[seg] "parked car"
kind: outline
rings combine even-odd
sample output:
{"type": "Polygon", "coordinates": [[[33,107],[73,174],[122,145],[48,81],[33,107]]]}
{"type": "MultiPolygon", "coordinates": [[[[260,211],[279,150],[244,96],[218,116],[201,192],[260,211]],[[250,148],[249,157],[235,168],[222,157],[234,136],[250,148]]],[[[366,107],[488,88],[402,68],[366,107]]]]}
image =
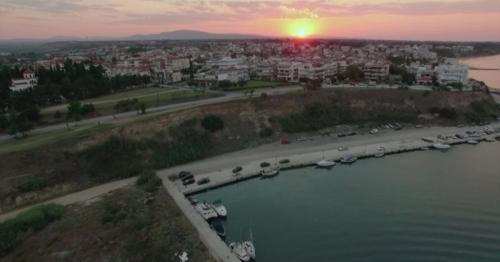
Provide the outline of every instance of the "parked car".
{"type": "Polygon", "coordinates": [[[348,148],[343,146],[339,146],[341,147],[338,147],[338,151],[344,151],[348,150],[348,148]]]}
{"type": "Polygon", "coordinates": [[[183,180],[190,175],[191,175],[191,173],[187,171],[181,171],[180,173],[179,171],[178,178],[182,180],[183,180]]]}
{"type": "Polygon", "coordinates": [[[240,166],[235,167],[232,171],[232,173],[237,173],[242,171],[242,167],[240,166]]]}
{"type": "Polygon", "coordinates": [[[210,182],[210,179],[208,178],[203,178],[197,181],[198,186],[199,185],[201,185],[206,184],[210,182]]]}
{"type": "Polygon", "coordinates": [[[369,133],[373,135],[378,133],[379,131],[379,130],[375,128],[376,129],[372,129],[369,133]]]}
{"type": "Polygon", "coordinates": [[[266,162],[262,162],[260,165],[261,168],[268,167],[270,166],[270,163],[266,162]]]}
{"type": "Polygon", "coordinates": [[[289,164],[290,162],[290,160],[288,159],[283,159],[278,162],[281,164],[289,164]]]}
{"type": "Polygon", "coordinates": [[[424,125],[420,124],[418,124],[414,126],[416,127],[414,128],[424,128],[424,125]]]}
{"type": "Polygon", "coordinates": [[[194,177],[189,177],[191,178],[188,178],[184,180],[183,181],[183,185],[185,186],[195,183],[195,181],[194,177]]]}
{"type": "Polygon", "coordinates": [[[281,139],[281,144],[291,144],[291,141],[285,138],[281,139]]]}

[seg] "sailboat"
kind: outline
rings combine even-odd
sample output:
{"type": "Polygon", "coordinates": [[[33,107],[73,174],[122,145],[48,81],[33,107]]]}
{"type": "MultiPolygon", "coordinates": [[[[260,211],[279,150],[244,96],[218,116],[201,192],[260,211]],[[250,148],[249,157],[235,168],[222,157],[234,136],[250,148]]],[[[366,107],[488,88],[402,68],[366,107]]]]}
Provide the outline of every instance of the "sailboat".
{"type": "Polygon", "coordinates": [[[250,240],[241,242],[233,242],[228,245],[230,249],[241,261],[246,262],[253,260],[255,260],[256,256],[256,254],[253,237],[252,231],[250,229],[250,240]]]}

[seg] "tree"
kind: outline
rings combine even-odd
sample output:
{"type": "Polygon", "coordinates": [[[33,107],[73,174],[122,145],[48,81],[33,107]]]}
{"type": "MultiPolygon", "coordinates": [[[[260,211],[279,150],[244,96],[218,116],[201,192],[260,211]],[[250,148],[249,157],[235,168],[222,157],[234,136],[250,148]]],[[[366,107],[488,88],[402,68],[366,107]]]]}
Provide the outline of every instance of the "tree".
{"type": "Polygon", "coordinates": [[[346,69],[345,74],[344,72],[345,76],[346,77],[353,81],[360,81],[363,77],[363,73],[360,68],[356,65],[349,65],[346,69]]]}
{"type": "Polygon", "coordinates": [[[138,103],[136,107],[137,111],[137,113],[142,115],[146,113],[146,104],[143,102],[139,103],[138,103]]]}
{"type": "Polygon", "coordinates": [[[9,114],[7,122],[8,122],[8,133],[11,135],[18,136],[18,134],[22,134],[23,137],[26,136],[26,132],[33,128],[32,127],[32,126],[24,114],[15,111],[11,111],[9,114]]]}
{"type": "Polygon", "coordinates": [[[215,115],[208,115],[204,117],[201,123],[203,128],[213,133],[223,129],[224,128],[224,124],[223,120],[219,117],[215,115]]]}
{"type": "Polygon", "coordinates": [[[82,107],[80,101],[75,100],[75,101],[70,102],[70,103],[67,108],[67,115],[66,117],[67,121],[70,120],[72,120],[76,122],[81,120],[82,114],[82,107]]]}

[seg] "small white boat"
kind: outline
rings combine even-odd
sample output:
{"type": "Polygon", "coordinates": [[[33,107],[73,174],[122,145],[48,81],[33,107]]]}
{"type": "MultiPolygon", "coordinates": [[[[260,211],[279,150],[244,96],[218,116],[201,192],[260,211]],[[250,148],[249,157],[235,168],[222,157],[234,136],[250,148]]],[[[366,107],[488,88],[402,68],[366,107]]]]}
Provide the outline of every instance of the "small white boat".
{"type": "Polygon", "coordinates": [[[225,206],[224,206],[220,200],[216,200],[215,202],[214,200],[212,207],[216,212],[218,216],[223,217],[223,218],[227,216],[227,210],[225,206]]]}
{"type": "Polygon", "coordinates": [[[244,262],[247,262],[251,260],[251,256],[250,255],[247,251],[243,243],[235,242],[233,242],[229,244],[229,247],[232,253],[234,253],[238,258],[240,260],[244,262]]]}
{"type": "Polygon", "coordinates": [[[322,160],[318,162],[315,164],[319,167],[324,168],[328,168],[332,167],[336,165],[336,162],[327,160],[322,160]]]}
{"type": "Polygon", "coordinates": [[[477,145],[479,142],[476,140],[467,140],[467,143],[473,145],[477,145]]]}
{"type": "Polygon", "coordinates": [[[203,202],[195,205],[195,208],[205,220],[207,220],[218,217],[217,213],[211,206],[211,205],[205,202],[203,202]]]}
{"type": "Polygon", "coordinates": [[[275,176],[279,174],[280,168],[278,167],[275,168],[267,170],[263,170],[261,171],[261,175],[264,177],[271,177],[275,176]]]}
{"type": "Polygon", "coordinates": [[[385,147],[380,147],[376,149],[378,150],[377,151],[374,156],[377,158],[380,158],[384,156],[385,154],[385,149],[386,151],[385,147]]]}
{"type": "Polygon", "coordinates": [[[244,241],[242,244],[245,250],[250,257],[255,260],[256,256],[255,248],[252,242],[250,241],[244,241]]]}
{"type": "Polygon", "coordinates": [[[346,164],[351,164],[357,161],[359,159],[355,156],[345,156],[347,157],[343,157],[341,160],[341,163],[346,164]]]}
{"type": "Polygon", "coordinates": [[[432,145],[434,149],[442,150],[446,150],[451,148],[451,146],[447,144],[437,143],[435,143],[432,145]]]}

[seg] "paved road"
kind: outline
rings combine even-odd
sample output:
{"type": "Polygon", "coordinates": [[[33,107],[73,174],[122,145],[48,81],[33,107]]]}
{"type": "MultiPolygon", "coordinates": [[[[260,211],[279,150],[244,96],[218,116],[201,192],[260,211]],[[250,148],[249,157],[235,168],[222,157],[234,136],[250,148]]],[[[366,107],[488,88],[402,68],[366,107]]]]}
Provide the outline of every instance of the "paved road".
{"type": "MultiPolygon", "coordinates": [[[[243,99],[246,97],[244,93],[240,92],[230,92],[221,97],[209,98],[201,100],[180,103],[149,108],[147,110],[148,114],[165,113],[177,111],[206,105],[219,103],[243,99]]],[[[131,111],[129,112],[119,113],[114,116],[110,115],[87,119],[80,121],[78,125],[105,123],[114,123],[119,121],[128,120],[138,117],[136,111],[131,111]]],[[[266,93],[270,95],[275,95],[301,90],[302,86],[290,86],[290,87],[262,89],[258,89],[254,94],[254,96],[258,96],[263,93],[266,93]]],[[[45,133],[67,128],[65,123],[61,123],[48,126],[40,127],[34,129],[29,132],[28,135],[45,133]]],[[[0,142],[12,139],[14,138],[8,134],[0,135],[0,142]]],[[[73,122],[71,125],[75,125],[73,122]]]]}

